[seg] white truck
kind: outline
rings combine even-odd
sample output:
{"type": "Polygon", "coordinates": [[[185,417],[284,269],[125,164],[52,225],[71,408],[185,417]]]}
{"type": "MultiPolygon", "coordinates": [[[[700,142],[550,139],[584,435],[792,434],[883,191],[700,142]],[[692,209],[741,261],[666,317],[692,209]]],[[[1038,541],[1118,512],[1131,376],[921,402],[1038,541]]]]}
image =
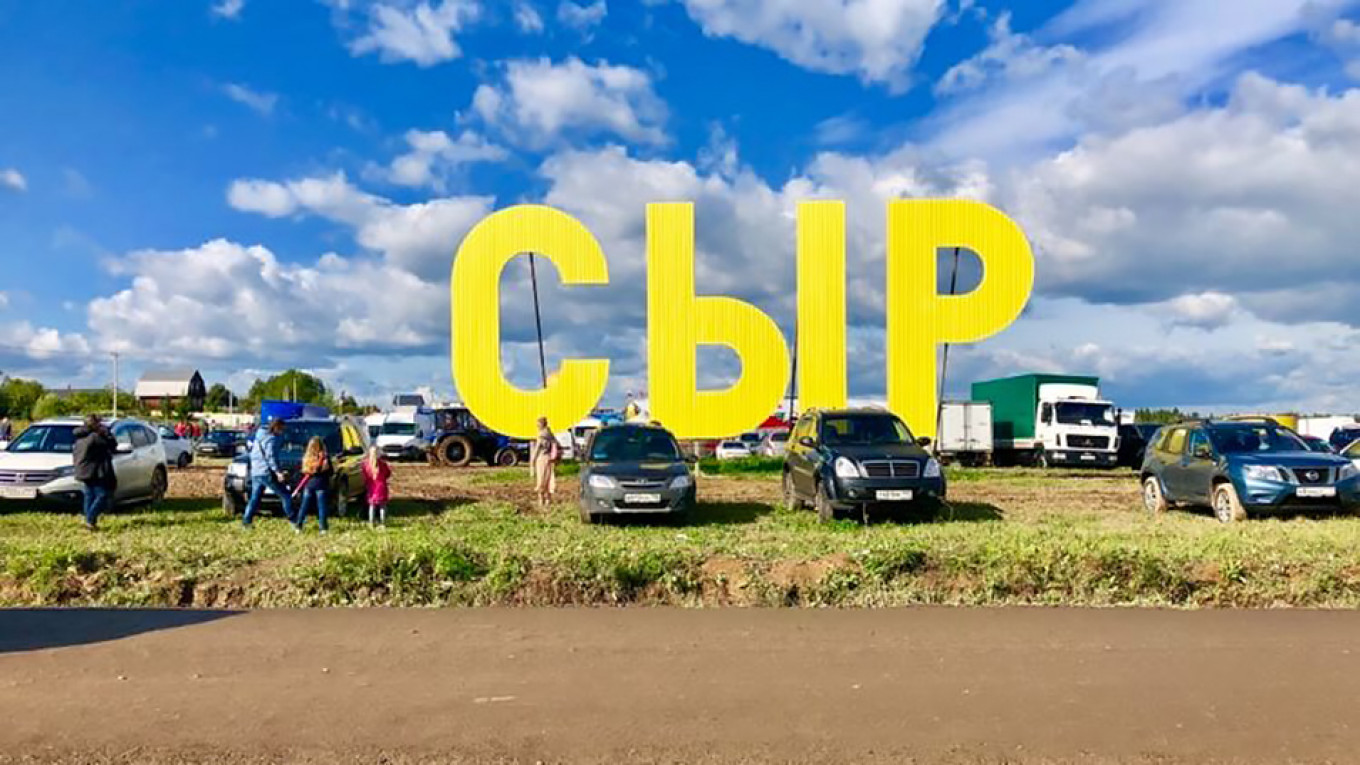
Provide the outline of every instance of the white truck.
{"type": "Polygon", "coordinates": [[[993,448],[993,424],[991,403],[986,402],[964,401],[942,402],[935,451],[938,458],[970,466],[986,465],[992,458],[993,448]]]}
{"type": "Polygon", "coordinates": [[[1028,374],[974,383],[972,387],[972,400],[991,403],[993,426],[993,460],[998,465],[1027,464],[1043,467],[1062,466],[1116,467],[1118,460],[1118,416],[1113,403],[1101,398],[1098,377],[1042,374],[1028,374]]]}
{"type": "Polygon", "coordinates": [[[430,410],[423,407],[406,407],[383,415],[375,443],[386,458],[393,460],[424,460],[431,443],[431,439],[436,429],[434,413],[430,410]]]}

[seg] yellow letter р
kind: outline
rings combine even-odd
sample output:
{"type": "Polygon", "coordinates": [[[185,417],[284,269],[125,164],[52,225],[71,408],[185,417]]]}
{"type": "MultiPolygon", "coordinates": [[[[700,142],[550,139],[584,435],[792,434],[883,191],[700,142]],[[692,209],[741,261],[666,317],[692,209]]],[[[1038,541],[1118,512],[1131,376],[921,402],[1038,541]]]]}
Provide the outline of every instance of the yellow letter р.
{"type": "Polygon", "coordinates": [[[502,368],[499,289],[502,270],[515,255],[532,252],[551,261],[560,272],[563,283],[576,286],[608,283],[608,265],[598,241],[580,222],[565,213],[545,206],[523,205],[496,212],[479,223],[465,238],[454,260],[451,279],[452,363],[454,381],[465,404],[488,428],[515,438],[531,438],[537,433],[536,418],[546,416],[554,429],[566,429],[588,415],[603,395],[608,380],[609,362],[603,359],[566,359],[543,390],[523,390],[506,381],[502,368]]]}

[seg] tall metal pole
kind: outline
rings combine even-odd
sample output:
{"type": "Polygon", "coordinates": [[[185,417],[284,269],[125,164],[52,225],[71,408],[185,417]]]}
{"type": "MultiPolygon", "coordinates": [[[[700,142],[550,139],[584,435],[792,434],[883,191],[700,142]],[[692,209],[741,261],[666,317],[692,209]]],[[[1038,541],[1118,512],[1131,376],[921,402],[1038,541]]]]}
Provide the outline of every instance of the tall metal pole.
{"type": "Polygon", "coordinates": [[[530,252],[529,259],[534,308],[541,376],[543,387],[547,388],[546,360],[545,355],[538,290],[536,276],[535,254],[530,252]]]}
{"type": "Polygon", "coordinates": [[[791,374],[788,392],[788,411],[787,415],[791,430],[795,419],[794,410],[795,393],[797,384],[798,342],[799,325],[795,316],[794,341],[794,346],[791,361],[791,374]]]}
{"type": "MultiPolygon", "coordinates": [[[[946,342],[943,348],[943,355],[939,385],[937,393],[937,418],[936,441],[936,451],[938,451],[940,431],[942,423],[943,401],[950,345],[946,342]]],[[[949,295],[953,296],[956,292],[960,247],[954,247],[952,269],[949,290],[949,295]]]]}
{"type": "Polygon", "coordinates": [[[112,352],[113,368],[112,413],[113,418],[116,420],[118,416],[119,371],[119,352],[112,352]]]}

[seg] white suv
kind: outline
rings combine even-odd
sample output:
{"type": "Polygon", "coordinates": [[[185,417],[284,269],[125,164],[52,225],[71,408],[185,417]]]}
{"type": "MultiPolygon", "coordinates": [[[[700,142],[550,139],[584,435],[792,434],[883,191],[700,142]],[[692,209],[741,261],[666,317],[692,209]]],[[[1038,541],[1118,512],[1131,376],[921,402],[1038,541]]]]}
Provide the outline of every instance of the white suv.
{"type": "MultiPolygon", "coordinates": [[[[15,437],[0,454],[0,503],[16,501],[64,504],[79,506],[82,500],[82,486],[74,477],[73,451],[75,430],[83,424],[78,419],[65,418],[39,421],[15,437]]],[[[106,423],[119,444],[114,464],[118,484],[114,498],[114,504],[148,501],[154,503],[164,498],[168,485],[166,455],[156,431],[143,422],[124,419],[106,423]]]]}

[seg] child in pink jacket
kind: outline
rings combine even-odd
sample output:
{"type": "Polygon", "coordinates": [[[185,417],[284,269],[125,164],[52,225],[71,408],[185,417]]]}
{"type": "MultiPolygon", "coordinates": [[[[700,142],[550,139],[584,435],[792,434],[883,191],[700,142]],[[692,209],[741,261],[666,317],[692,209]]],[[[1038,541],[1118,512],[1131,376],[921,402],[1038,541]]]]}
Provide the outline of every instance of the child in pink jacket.
{"type": "Polygon", "coordinates": [[[390,496],[389,482],[392,472],[390,466],[382,456],[377,446],[371,446],[363,465],[363,471],[366,487],[367,500],[369,507],[368,519],[371,527],[375,524],[375,514],[383,527],[386,523],[386,511],[390,496]]]}

